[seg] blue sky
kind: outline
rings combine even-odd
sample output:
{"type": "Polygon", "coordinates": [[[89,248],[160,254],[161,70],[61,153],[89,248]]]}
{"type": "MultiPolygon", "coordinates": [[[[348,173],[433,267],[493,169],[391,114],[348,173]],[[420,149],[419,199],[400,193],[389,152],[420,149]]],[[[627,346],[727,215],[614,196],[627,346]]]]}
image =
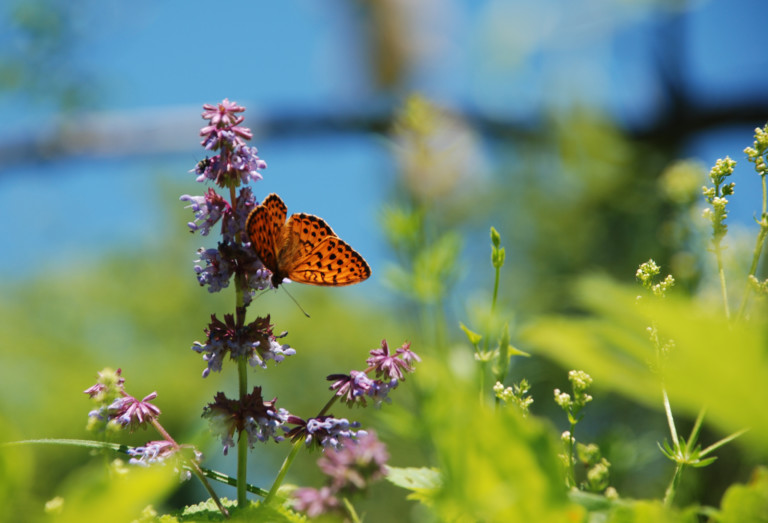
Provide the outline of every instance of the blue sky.
{"type": "MultiPolygon", "coordinates": [[[[522,119],[545,108],[588,104],[612,114],[621,122],[637,126],[659,109],[661,92],[654,69],[656,53],[680,52],[689,96],[701,104],[721,104],[732,98],[768,91],[768,60],[759,45],[768,4],[759,0],[719,0],[691,2],[681,25],[675,26],[674,12],[653,8],[651,3],[604,0],[487,1],[452,1],[394,2],[408,8],[408,16],[396,21],[402,43],[416,50],[401,93],[380,94],[369,79],[370,58],[361,33],[359,3],[347,1],[230,2],[223,13],[207,1],[152,2],[141,0],[129,3],[84,2],[78,15],[71,68],[88,73],[96,82],[93,112],[104,117],[106,140],[113,139],[111,148],[95,150],[93,141],[78,145],[62,157],[18,163],[0,169],[0,220],[9,225],[25,215],[24,227],[6,227],[6,242],[23,255],[2,257],[0,267],[18,276],[54,266],[66,266],[105,248],[150,242],[157,227],[171,228],[154,185],[162,178],[194,195],[202,192],[187,172],[203,155],[196,132],[201,104],[228,97],[247,106],[246,123],[256,130],[255,144],[269,165],[256,195],[279,192],[292,211],[317,213],[375,265],[386,255],[377,219],[394,177],[386,142],[378,136],[341,136],[274,139],[258,136],[259,116],[378,110],[410,90],[418,90],[447,105],[497,117],[522,119]],[[663,49],[665,31],[682,29],[679,49],[663,49]],[[151,154],[134,154],[131,139],[158,146],[151,154]],[[157,136],[141,136],[142,129],[158,127],[157,136]],[[121,136],[118,129],[138,130],[121,136]],[[178,125],[169,132],[162,123],[178,125]]],[[[6,143],[45,136],[61,122],[51,110],[18,94],[0,97],[0,106],[7,116],[0,132],[6,143]]],[[[740,159],[743,147],[751,142],[752,128],[705,134],[686,151],[708,165],[727,154],[740,159]]],[[[733,209],[734,220],[749,220],[756,207],[754,203],[733,209]]],[[[12,54],[14,40],[0,40],[12,54]]]]}

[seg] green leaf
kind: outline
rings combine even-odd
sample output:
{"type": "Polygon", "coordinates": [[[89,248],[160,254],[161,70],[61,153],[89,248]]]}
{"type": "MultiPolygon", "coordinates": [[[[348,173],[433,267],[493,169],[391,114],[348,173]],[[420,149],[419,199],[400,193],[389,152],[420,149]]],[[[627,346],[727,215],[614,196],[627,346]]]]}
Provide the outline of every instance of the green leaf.
{"type": "Polygon", "coordinates": [[[521,338],[566,367],[583,369],[593,377],[596,384],[615,390],[647,406],[661,410],[661,378],[648,364],[657,361],[655,348],[648,338],[647,327],[654,324],[663,338],[674,340],[674,346],[664,359],[664,385],[675,408],[694,416],[707,405],[707,422],[727,433],[753,428],[739,440],[764,450],[763,434],[768,433],[768,418],[765,414],[765,400],[768,396],[768,361],[765,357],[767,326],[765,316],[756,317],[733,328],[723,316],[719,308],[688,299],[670,296],[662,300],[636,300],[637,291],[619,286],[603,278],[590,278],[582,281],[577,288],[579,302],[592,314],[579,317],[552,317],[535,322],[520,331],[521,338]]]}
{"type": "Polygon", "coordinates": [[[394,467],[388,466],[386,479],[397,486],[411,490],[424,489],[438,489],[442,484],[440,473],[437,469],[423,467],[419,468],[411,467],[394,467]]]}
{"type": "Polygon", "coordinates": [[[432,500],[442,484],[440,473],[437,469],[424,467],[420,468],[410,467],[405,468],[395,467],[387,467],[387,472],[386,479],[395,485],[414,492],[407,498],[417,500],[427,505],[431,505],[432,500]]]}
{"type": "Polygon", "coordinates": [[[463,330],[471,344],[476,347],[482,339],[482,335],[479,334],[472,331],[462,323],[460,321],[460,328],[463,330]]]}
{"type": "Polygon", "coordinates": [[[497,248],[500,246],[500,236],[498,232],[495,228],[496,227],[491,226],[490,230],[490,234],[492,242],[492,245],[497,248]]]}
{"type": "Polygon", "coordinates": [[[758,467],[754,472],[748,484],[735,484],[728,488],[723,497],[721,505],[720,523],[763,522],[768,522],[768,467],[758,467]]]}
{"type": "Polygon", "coordinates": [[[510,357],[513,356],[519,356],[530,357],[530,353],[520,350],[516,348],[512,345],[510,344],[507,348],[508,353],[510,357]]]}
{"type": "Polygon", "coordinates": [[[101,449],[107,449],[112,451],[125,453],[131,447],[124,445],[93,440],[68,439],[56,438],[45,438],[47,439],[24,440],[10,442],[0,445],[1,446],[30,445],[42,444],[43,445],[55,445],[74,446],[86,448],[101,449]]]}
{"type": "Polygon", "coordinates": [[[441,486],[432,498],[436,521],[583,521],[584,509],[569,502],[563,484],[561,464],[557,457],[561,447],[555,433],[550,426],[532,417],[524,417],[515,409],[497,409],[477,401],[477,396],[466,391],[474,390],[469,383],[450,371],[443,362],[425,359],[419,369],[433,378],[430,389],[422,390],[423,406],[421,424],[430,438],[428,442],[440,467],[441,486]]]}
{"type": "Polygon", "coordinates": [[[659,501],[634,501],[616,505],[607,519],[607,523],[698,523],[697,511],[698,507],[693,507],[680,511],[673,508],[667,508],[659,501]]]}
{"type": "Polygon", "coordinates": [[[705,467],[709,465],[717,459],[717,457],[712,457],[710,458],[706,458],[690,464],[695,468],[700,468],[705,467]]]}
{"type": "Polygon", "coordinates": [[[120,522],[129,522],[139,519],[146,506],[161,503],[172,490],[178,487],[179,475],[170,466],[137,467],[113,462],[109,467],[105,467],[102,461],[77,470],[60,486],[59,495],[61,499],[60,508],[57,512],[56,521],[61,522],[105,521],[105,517],[111,521],[120,522]]]}

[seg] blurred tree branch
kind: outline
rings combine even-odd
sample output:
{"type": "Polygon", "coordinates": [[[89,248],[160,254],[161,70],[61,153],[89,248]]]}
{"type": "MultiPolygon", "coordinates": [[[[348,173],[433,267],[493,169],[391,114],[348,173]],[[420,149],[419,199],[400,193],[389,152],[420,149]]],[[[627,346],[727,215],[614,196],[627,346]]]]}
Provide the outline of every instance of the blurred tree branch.
{"type": "MultiPolygon", "coordinates": [[[[91,113],[80,116],[76,124],[61,123],[54,128],[7,138],[0,146],[0,156],[4,159],[0,171],[18,165],[49,161],[65,156],[92,155],[118,157],[134,155],[184,152],[190,149],[187,130],[193,134],[199,125],[196,115],[199,109],[173,108],[151,110],[155,118],[148,120],[144,111],[91,113]]],[[[768,100],[739,100],[730,105],[711,107],[690,106],[683,97],[674,97],[675,105],[667,108],[656,121],[645,127],[621,129],[628,139],[640,141],[671,152],[677,151],[685,142],[698,133],[722,127],[737,126],[750,128],[763,125],[768,119],[768,100]]],[[[257,117],[254,133],[263,137],[278,138],[313,137],[350,134],[386,134],[390,129],[396,107],[385,110],[343,113],[337,109],[323,113],[306,111],[299,114],[262,114],[257,117]]],[[[514,143],[541,143],[544,136],[550,132],[547,121],[515,121],[472,112],[463,112],[460,117],[489,140],[514,143]]]]}

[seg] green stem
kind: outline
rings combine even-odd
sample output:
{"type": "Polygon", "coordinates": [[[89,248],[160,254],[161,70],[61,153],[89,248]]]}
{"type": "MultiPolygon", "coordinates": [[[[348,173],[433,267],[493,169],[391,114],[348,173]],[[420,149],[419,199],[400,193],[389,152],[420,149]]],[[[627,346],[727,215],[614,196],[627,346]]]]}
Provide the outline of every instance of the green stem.
{"type": "MultiPolygon", "coordinates": [[[[206,477],[218,482],[231,486],[236,487],[238,483],[236,479],[220,472],[202,467],[199,468],[206,477]]],[[[268,491],[253,485],[247,485],[247,491],[262,497],[266,497],[268,491]]]]}
{"type": "Polygon", "coordinates": [[[353,523],[361,523],[362,521],[356,512],[353,506],[347,497],[343,497],[342,500],[347,511],[350,517],[350,521],[353,523]]]}
{"type": "MultiPolygon", "coordinates": [[[[221,513],[227,518],[229,518],[229,513],[220,500],[203,473],[199,465],[194,458],[186,459],[185,457],[185,461],[195,475],[200,481],[211,497],[214,501],[221,513]]],[[[180,450],[180,446],[156,419],[152,419],[151,422],[153,426],[169,444],[170,442],[176,451],[180,450]]]]}
{"type": "MultiPolygon", "coordinates": [[[[247,466],[248,444],[248,433],[243,429],[238,435],[237,456],[237,501],[238,507],[243,508],[247,507],[247,466]]],[[[243,358],[238,359],[238,391],[241,405],[243,404],[248,393],[247,359],[243,358]]],[[[243,292],[243,288],[240,281],[236,277],[236,323],[240,325],[245,323],[245,312],[243,292]]]]}
{"type": "MultiPolygon", "coordinates": [[[[483,404],[485,403],[486,393],[485,389],[486,367],[486,362],[484,361],[479,364],[479,385],[480,403],[483,404]]],[[[498,398],[496,398],[496,399],[498,403],[498,398]]]]}
{"type": "Polygon", "coordinates": [[[755,276],[760,256],[762,252],[766,237],[768,234],[768,186],[766,182],[766,175],[761,173],[762,191],[762,210],[760,224],[760,230],[757,237],[751,265],[745,289],[737,316],[737,318],[742,318],[745,310],[748,298],[752,289],[749,280],[749,276],[755,276]]]}
{"type": "Polygon", "coordinates": [[[669,485],[666,490],[665,495],[663,503],[666,508],[671,506],[675,496],[677,488],[681,480],[682,474],[685,467],[683,463],[678,462],[676,466],[675,472],[671,481],[669,485]]]}
{"type": "Polygon", "coordinates": [[[730,310],[728,302],[726,283],[724,268],[722,257],[722,251],[719,242],[715,247],[716,258],[717,262],[721,291],[724,305],[724,309],[725,315],[727,320],[730,320],[730,310]]]}
{"type": "MultiPolygon", "coordinates": [[[[248,502],[247,497],[248,486],[247,481],[247,470],[248,436],[246,430],[241,430],[238,435],[237,454],[237,504],[239,508],[245,508],[248,502]]],[[[241,325],[245,324],[246,309],[244,302],[244,293],[245,283],[243,278],[235,274],[236,306],[235,310],[236,324],[241,325]]],[[[238,377],[238,389],[240,404],[242,405],[248,392],[247,371],[248,367],[246,358],[241,358],[237,361],[238,377]]],[[[237,204],[235,183],[229,186],[231,208],[235,211],[237,204]]],[[[240,242],[240,232],[235,240],[240,242]]]]}
{"type": "Polygon", "coordinates": [[[339,396],[335,393],[331,398],[321,410],[317,415],[316,417],[319,417],[324,416],[334,403],[338,400],[339,396]]]}
{"type": "Polygon", "coordinates": [[[757,269],[760,256],[762,252],[766,237],[768,236],[768,216],[764,212],[760,227],[758,234],[748,277],[740,306],[737,314],[737,318],[742,318],[747,304],[748,299],[752,289],[749,279],[750,276],[755,276],[757,269]]]}
{"type": "MultiPolygon", "coordinates": [[[[299,438],[294,444],[289,454],[284,461],[278,474],[269,492],[264,501],[265,504],[269,503],[274,497],[277,491],[281,485],[284,479],[286,474],[302,445],[304,438],[299,438]]],[[[323,416],[339,398],[335,393],[332,397],[321,410],[317,416],[318,417],[323,416]]]]}
{"type": "Polygon", "coordinates": [[[500,278],[500,267],[495,267],[495,278],[492,302],[491,312],[492,316],[495,315],[500,278]]]}
{"type": "MultiPolygon", "coordinates": [[[[243,429],[238,435],[237,456],[237,503],[239,508],[245,508],[247,504],[247,464],[248,442],[248,433],[243,429]]],[[[239,394],[241,403],[245,401],[247,385],[247,363],[245,359],[238,360],[239,394]]]]}
{"type": "Polygon", "coordinates": [[[484,338],[484,352],[488,352],[489,348],[491,329],[495,327],[495,323],[497,301],[498,291],[500,279],[500,267],[495,267],[495,277],[493,293],[491,307],[491,321],[489,322],[488,329],[484,338]]]}
{"type": "Polygon", "coordinates": [[[268,504],[273,500],[287,473],[293,461],[304,443],[304,438],[300,438],[294,443],[290,453],[285,459],[277,476],[267,496],[264,501],[264,504],[268,504]]]}
{"type": "Polygon", "coordinates": [[[568,442],[567,448],[568,468],[568,487],[572,488],[576,486],[575,475],[574,452],[575,432],[575,428],[576,424],[572,421],[570,425],[570,436],[568,442]]]}

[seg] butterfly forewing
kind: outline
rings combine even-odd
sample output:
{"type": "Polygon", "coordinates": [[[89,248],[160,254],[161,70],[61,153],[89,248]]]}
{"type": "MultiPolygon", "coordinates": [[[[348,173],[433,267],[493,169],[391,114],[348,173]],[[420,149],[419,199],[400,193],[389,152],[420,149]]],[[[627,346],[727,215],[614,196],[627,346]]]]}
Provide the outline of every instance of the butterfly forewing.
{"type": "Polygon", "coordinates": [[[309,284],[324,286],[340,286],[349,285],[360,282],[368,278],[372,272],[364,259],[345,242],[336,236],[326,236],[294,265],[287,269],[287,277],[293,281],[309,284]]]}
{"type": "Polygon", "coordinates": [[[277,272],[278,266],[278,252],[280,247],[277,243],[285,223],[287,212],[287,208],[278,195],[272,193],[265,199],[263,203],[255,208],[248,217],[246,224],[246,230],[255,251],[266,267],[273,272],[277,272]]]}

